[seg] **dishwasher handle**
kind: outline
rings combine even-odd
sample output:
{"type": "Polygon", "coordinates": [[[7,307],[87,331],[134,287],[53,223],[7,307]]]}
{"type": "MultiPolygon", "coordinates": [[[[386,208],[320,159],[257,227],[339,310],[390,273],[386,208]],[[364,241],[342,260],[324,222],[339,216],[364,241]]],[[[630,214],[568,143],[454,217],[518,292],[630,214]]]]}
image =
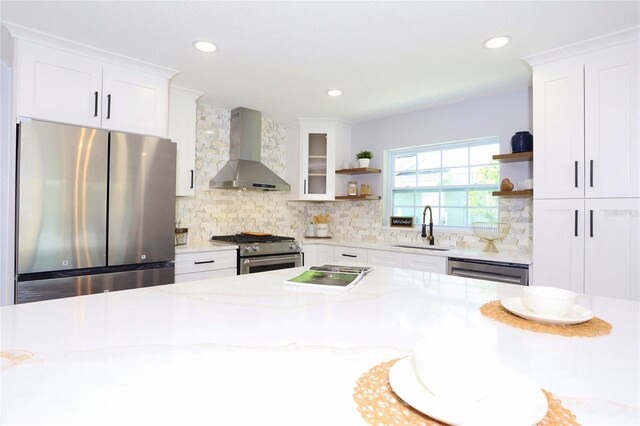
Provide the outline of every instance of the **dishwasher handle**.
{"type": "Polygon", "coordinates": [[[451,269],[450,275],[451,275],[469,278],[488,280],[495,281],[499,281],[514,284],[522,284],[520,277],[518,277],[488,273],[484,273],[482,272],[456,268],[455,267],[451,269]]]}

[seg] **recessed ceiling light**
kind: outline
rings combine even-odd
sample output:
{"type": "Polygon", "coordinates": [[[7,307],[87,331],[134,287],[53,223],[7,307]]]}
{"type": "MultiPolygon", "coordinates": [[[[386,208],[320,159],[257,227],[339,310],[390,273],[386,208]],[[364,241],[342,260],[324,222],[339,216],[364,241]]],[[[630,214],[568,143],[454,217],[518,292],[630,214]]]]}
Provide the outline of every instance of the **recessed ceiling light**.
{"type": "Polygon", "coordinates": [[[504,35],[499,36],[493,37],[485,41],[483,44],[484,47],[490,49],[495,49],[500,48],[506,45],[511,41],[511,37],[504,35]]]}
{"type": "Polygon", "coordinates": [[[336,89],[332,89],[330,90],[326,91],[327,95],[334,97],[339,96],[343,94],[342,90],[336,89]]]}
{"type": "Polygon", "coordinates": [[[208,53],[216,51],[218,48],[214,43],[207,41],[203,40],[193,41],[193,47],[199,51],[208,53]]]}

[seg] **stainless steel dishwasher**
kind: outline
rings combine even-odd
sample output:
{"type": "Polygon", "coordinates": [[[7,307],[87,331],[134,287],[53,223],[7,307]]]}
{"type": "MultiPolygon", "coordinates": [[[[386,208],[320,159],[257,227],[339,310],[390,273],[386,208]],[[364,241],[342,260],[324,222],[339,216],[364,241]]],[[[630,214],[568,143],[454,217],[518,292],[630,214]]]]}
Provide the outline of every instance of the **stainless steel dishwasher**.
{"type": "Polygon", "coordinates": [[[448,275],[459,276],[469,278],[488,280],[519,285],[529,286],[529,266],[526,264],[521,264],[505,262],[500,262],[454,258],[448,258],[448,275]]]}

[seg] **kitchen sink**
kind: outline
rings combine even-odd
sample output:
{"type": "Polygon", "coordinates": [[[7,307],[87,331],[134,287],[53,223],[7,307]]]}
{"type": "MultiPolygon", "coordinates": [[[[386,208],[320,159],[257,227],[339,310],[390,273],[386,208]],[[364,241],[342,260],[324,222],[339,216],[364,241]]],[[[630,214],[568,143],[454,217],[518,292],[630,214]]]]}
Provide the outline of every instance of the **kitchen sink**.
{"type": "Polygon", "coordinates": [[[392,244],[391,246],[395,247],[404,248],[419,249],[424,250],[443,251],[447,251],[452,249],[454,247],[436,246],[422,245],[418,245],[392,244]]]}

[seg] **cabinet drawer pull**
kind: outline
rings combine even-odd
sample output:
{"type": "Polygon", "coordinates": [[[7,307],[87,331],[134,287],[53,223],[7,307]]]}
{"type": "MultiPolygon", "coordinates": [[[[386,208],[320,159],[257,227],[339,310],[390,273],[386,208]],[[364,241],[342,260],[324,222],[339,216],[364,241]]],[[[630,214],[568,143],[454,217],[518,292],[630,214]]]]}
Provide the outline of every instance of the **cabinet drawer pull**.
{"type": "Polygon", "coordinates": [[[590,187],[593,187],[593,170],[594,160],[590,160],[590,187]]]}
{"type": "Polygon", "coordinates": [[[110,119],[111,100],[111,94],[108,94],[107,97],[107,119],[110,119]]]}
{"type": "Polygon", "coordinates": [[[98,91],[95,91],[94,94],[94,117],[97,117],[98,115],[98,91]]]}
{"type": "Polygon", "coordinates": [[[342,256],[345,257],[353,258],[357,258],[359,256],[352,254],[347,254],[343,253],[342,256]]]}
{"type": "Polygon", "coordinates": [[[590,210],[590,237],[594,237],[593,226],[593,210],[590,210]]]}
{"type": "Polygon", "coordinates": [[[578,187],[578,161],[575,161],[574,164],[574,181],[575,181],[574,185],[577,189],[578,187]]]}
{"type": "Polygon", "coordinates": [[[190,170],[190,189],[193,189],[194,187],[194,170],[190,170]]]}
{"type": "Polygon", "coordinates": [[[201,264],[215,263],[215,260],[207,260],[205,261],[194,261],[194,264],[198,265],[201,264]]]}
{"type": "Polygon", "coordinates": [[[578,210],[575,210],[574,213],[574,236],[578,237],[578,210]]]}

